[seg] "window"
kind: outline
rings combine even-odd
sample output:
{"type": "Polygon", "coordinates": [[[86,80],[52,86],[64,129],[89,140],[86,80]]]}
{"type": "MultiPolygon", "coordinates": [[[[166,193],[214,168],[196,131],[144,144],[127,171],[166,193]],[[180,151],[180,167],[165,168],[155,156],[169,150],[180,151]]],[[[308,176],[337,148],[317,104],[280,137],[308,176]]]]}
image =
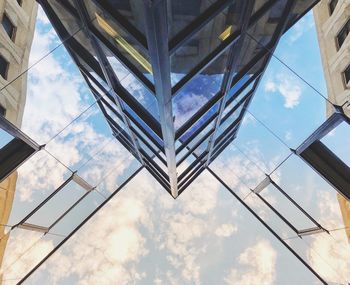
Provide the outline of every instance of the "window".
{"type": "Polygon", "coordinates": [[[16,29],[15,27],[9,18],[6,14],[4,14],[2,20],[2,24],[6,32],[11,39],[14,40],[15,36],[16,29]]]}
{"type": "Polygon", "coordinates": [[[4,117],[6,114],[6,110],[1,104],[0,106],[0,116],[4,117]]]}
{"type": "Polygon", "coordinates": [[[0,55],[0,75],[5,79],[7,79],[7,76],[9,64],[7,60],[0,55]]]}
{"type": "Polygon", "coordinates": [[[346,86],[349,84],[350,78],[350,65],[348,65],[348,66],[343,72],[343,79],[346,86]]]}
{"type": "Polygon", "coordinates": [[[350,19],[348,19],[346,23],[340,31],[337,36],[337,39],[338,49],[340,49],[344,42],[346,38],[349,33],[350,29],[350,19]]]}
{"type": "Polygon", "coordinates": [[[22,2],[24,1],[21,0],[17,0],[18,5],[21,6],[22,6],[22,2]]]}
{"type": "Polygon", "coordinates": [[[330,15],[332,15],[337,5],[338,1],[339,0],[331,0],[329,3],[329,9],[330,15]]]}

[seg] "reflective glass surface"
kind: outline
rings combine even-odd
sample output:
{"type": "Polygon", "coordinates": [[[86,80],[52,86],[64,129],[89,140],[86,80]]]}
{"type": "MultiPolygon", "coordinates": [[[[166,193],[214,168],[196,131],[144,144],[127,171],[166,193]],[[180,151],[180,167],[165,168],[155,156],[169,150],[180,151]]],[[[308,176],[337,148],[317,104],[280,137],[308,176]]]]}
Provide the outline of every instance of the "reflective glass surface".
{"type": "MultiPolygon", "coordinates": [[[[236,91],[263,67],[269,56],[263,56],[231,89],[225,97],[213,97],[221,88],[227,70],[225,64],[229,51],[218,57],[191,80],[173,97],[174,123],[177,127],[176,148],[177,177],[181,177],[180,188],[189,180],[189,187],[174,200],[154,177],[163,173],[166,185],[168,172],[163,139],[141,113],[122,100],[120,111],[100,69],[103,65],[97,56],[88,57],[81,54],[74,59],[81,69],[81,74],[63,45],[55,49],[24,75],[1,90],[1,103],[6,100],[6,109],[15,112],[12,93],[21,80],[27,75],[27,97],[16,118],[5,115],[18,126],[12,136],[0,128],[0,150],[17,135],[29,136],[42,147],[0,183],[0,243],[1,281],[5,284],[16,284],[26,277],[24,284],[288,284],[349,284],[350,252],[349,202],[294,151],[328,118],[325,86],[315,84],[323,77],[314,28],[304,31],[313,47],[307,46],[312,56],[305,56],[303,49],[296,49],[295,38],[300,29],[296,26],[280,40],[287,53],[306,60],[295,62],[291,71],[292,59],[274,57],[282,50],[277,49],[264,75],[253,81],[239,95],[236,91]],[[208,148],[213,139],[233,134],[237,136],[204,171],[198,167],[203,161],[192,165],[208,148]],[[259,83],[255,96],[243,109],[242,105],[233,111],[237,105],[252,89],[254,83],[259,83]],[[224,119],[214,137],[215,117],[225,99],[224,119]],[[227,132],[242,110],[246,112],[234,133],[227,132]],[[201,108],[213,99],[218,99],[190,123],[186,124],[201,108]],[[139,162],[135,157],[137,150],[143,155],[139,162]],[[303,77],[307,70],[318,74],[303,77]],[[139,163],[148,158],[149,164],[139,163]],[[314,84],[323,90],[315,90],[314,84]],[[215,70],[220,64],[220,73],[215,70]]],[[[105,55],[121,85],[158,121],[156,99],[150,91],[122,61],[103,48],[105,55]]],[[[249,28],[255,45],[240,60],[232,75],[237,75],[252,57],[265,49],[260,44],[270,42],[286,1],[278,1],[273,10],[268,12],[262,21],[269,22],[266,34],[260,34],[259,25],[249,28]]],[[[320,140],[349,167],[348,142],[350,125],[343,121],[320,140]]],[[[39,14],[31,57],[39,50],[51,51],[58,39],[50,23],[39,14]]],[[[189,18],[182,17],[178,3],[172,2],[170,14],[174,16],[179,25],[171,30],[171,37],[198,17],[204,9],[216,1],[198,3],[201,7],[187,5],[189,18]]],[[[118,12],[141,32],[145,29],[137,24],[142,22],[136,3],[131,1],[100,1],[119,6],[118,12]]],[[[83,30],[73,37],[89,50],[92,46],[83,30]]],[[[124,52],[141,72],[144,67],[138,59],[124,52]]],[[[59,1],[49,1],[58,15],[66,12],[59,10],[59,1]]],[[[257,11],[266,1],[256,1],[252,11],[257,11]]],[[[135,50],[145,58],[144,49],[139,46],[135,50]]],[[[223,20],[217,26],[226,27],[223,20]]],[[[80,1],[66,1],[73,5],[80,1]]]]}

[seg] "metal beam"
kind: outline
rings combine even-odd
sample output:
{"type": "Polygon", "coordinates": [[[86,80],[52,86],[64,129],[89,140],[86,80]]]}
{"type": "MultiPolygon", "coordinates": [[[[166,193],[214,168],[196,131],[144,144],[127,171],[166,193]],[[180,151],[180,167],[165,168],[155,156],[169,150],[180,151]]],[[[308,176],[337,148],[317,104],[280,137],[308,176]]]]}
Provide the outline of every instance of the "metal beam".
{"type": "Polygon", "coordinates": [[[83,28],[92,45],[98,59],[104,75],[109,85],[112,89],[112,93],[116,104],[119,110],[122,115],[124,123],[130,136],[132,143],[139,159],[142,164],[144,162],[140,153],[140,147],[138,142],[135,136],[132,132],[130,128],[130,123],[128,119],[125,115],[123,111],[123,106],[118,95],[114,91],[120,84],[120,83],[113,70],[102,49],[97,40],[91,33],[89,28],[91,24],[84,2],[81,0],[74,0],[75,6],[79,14],[80,19],[83,24],[83,28]]]}
{"type": "Polygon", "coordinates": [[[157,97],[162,133],[167,161],[168,172],[172,195],[175,199],[178,195],[176,165],[175,144],[175,130],[173,117],[171,88],[170,71],[170,62],[168,46],[168,34],[167,11],[167,1],[160,1],[156,2],[152,1],[144,0],[145,26],[149,53],[151,60],[155,85],[156,97],[157,97]]]}
{"type": "Polygon", "coordinates": [[[182,46],[188,42],[192,37],[195,34],[209,22],[211,21],[228,6],[233,4],[233,0],[221,0],[217,1],[209,7],[194,20],[171,39],[169,45],[169,51],[170,55],[174,54],[178,48],[182,46]]]}
{"type": "Polygon", "coordinates": [[[298,155],[306,162],[317,172],[323,177],[342,195],[350,202],[350,167],[347,165],[340,159],[329,149],[320,141],[317,140],[302,152],[298,155]]]}
{"type": "Polygon", "coordinates": [[[106,199],[89,214],[80,224],[76,227],[55,247],[47,254],[46,254],[44,258],[29,271],[17,284],[22,284],[49,258],[68,241],[78,230],[82,227],[97,213],[118,193],[143,169],[143,166],[139,168],[132,174],[106,199]]]}
{"type": "MultiPolygon", "coordinates": [[[[215,138],[218,132],[221,122],[224,110],[226,106],[227,97],[228,93],[231,89],[231,86],[236,68],[238,63],[241,58],[240,56],[243,45],[246,39],[246,34],[253,9],[255,1],[251,0],[246,0],[244,4],[244,12],[242,13],[241,26],[241,36],[235,45],[231,49],[229,54],[228,61],[222,87],[223,97],[220,102],[219,113],[215,123],[214,132],[210,137],[207,149],[208,154],[206,164],[208,166],[214,148],[215,138]]],[[[242,75],[241,78],[238,78],[237,83],[238,83],[244,75],[242,75]]]]}
{"type": "Polygon", "coordinates": [[[222,186],[238,200],[259,222],[276,238],[306,267],[309,271],[325,285],[328,285],[328,283],[309,265],[291,246],[277,233],[251,208],[250,208],[248,204],[244,202],[244,200],[239,197],[218,175],[208,167],[207,170],[216,178],[218,182],[220,182],[222,186]]]}

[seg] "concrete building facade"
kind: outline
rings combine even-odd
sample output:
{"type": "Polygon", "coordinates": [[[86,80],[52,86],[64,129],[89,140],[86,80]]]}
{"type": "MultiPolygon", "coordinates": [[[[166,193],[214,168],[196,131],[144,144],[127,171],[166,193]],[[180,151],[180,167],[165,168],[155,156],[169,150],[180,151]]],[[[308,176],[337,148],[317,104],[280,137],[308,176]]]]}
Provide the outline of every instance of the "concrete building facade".
{"type": "MultiPolygon", "coordinates": [[[[316,25],[321,56],[327,88],[328,99],[335,104],[343,107],[346,115],[350,117],[350,38],[348,35],[350,31],[350,0],[321,0],[319,4],[314,7],[313,12],[316,25]]],[[[346,200],[343,196],[337,194],[340,208],[342,214],[348,240],[350,243],[350,202],[346,200]]],[[[327,105],[327,116],[329,117],[333,111],[332,105],[327,105]]]]}
{"type": "MultiPolygon", "coordinates": [[[[26,98],[27,77],[26,73],[19,77],[18,76],[27,69],[34,32],[37,10],[37,4],[35,0],[0,0],[0,87],[1,91],[0,98],[0,114],[17,127],[21,126],[26,98]]],[[[16,186],[17,176],[17,172],[15,172],[6,179],[0,183],[0,237],[2,237],[0,243],[0,265],[1,267],[4,252],[6,247],[8,237],[5,234],[6,230],[4,225],[6,225],[11,211],[16,186]]],[[[2,283],[2,279],[0,275],[0,284],[2,283]]]]}
{"type": "MultiPolygon", "coordinates": [[[[336,1],[322,0],[313,10],[316,26],[321,56],[327,87],[328,98],[334,103],[341,106],[347,102],[349,103],[350,97],[350,37],[347,36],[350,30],[350,1],[346,0],[336,1]]],[[[345,106],[345,111],[348,116],[350,116],[350,110],[349,106],[345,106]]],[[[327,111],[328,117],[332,111],[329,105],[327,111]]]]}

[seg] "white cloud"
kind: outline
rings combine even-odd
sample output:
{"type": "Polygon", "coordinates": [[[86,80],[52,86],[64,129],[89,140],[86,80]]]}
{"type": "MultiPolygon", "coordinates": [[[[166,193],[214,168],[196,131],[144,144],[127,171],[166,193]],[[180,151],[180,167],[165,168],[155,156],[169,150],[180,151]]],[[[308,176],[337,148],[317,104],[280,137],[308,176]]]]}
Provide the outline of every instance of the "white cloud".
{"type": "Polygon", "coordinates": [[[270,285],[274,283],[276,276],[276,263],[277,255],[276,251],[272,248],[271,244],[266,240],[259,240],[255,245],[244,250],[244,252],[240,254],[237,260],[240,265],[240,269],[232,268],[229,273],[224,279],[227,284],[234,285],[253,285],[257,284],[264,285],[270,285]],[[242,266],[247,269],[245,271],[241,269],[241,265],[242,266]]]}
{"type": "MultiPolygon", "coordinates": [[[[350,281],[350,256],[349,245],[346,234],[344,230],[340,230],[332,232],[330,237],[328,234],[317,234],[309,237],[309,247],[307,251],[307,255],[308,259],[317,272],[327,280],[341,284],[348,284],[350,281]]],[[[325,192],[318,196],[318,206],[320,210],[320,223],[324,225],[326,223],[329,229],[338,228],[342,221],[340,215],[340,210],[339,205],[334,197],[331,197],[331,193],[325,192]]]]}
{"type": "Polygon", "coordinates": [[[282,75],[278,75],[275,79],[270,79],[265,83],[264,90],[267,92],[277,93],[281,95],[284,99],[284,107],[288,109],[291,109],[299,105],[300,101],[300,98],[302,94],[302,89],[300,85],[295,79],[290,76],[283,74],[282,75]]]}
{"type": "Polygon", "coordinates": [[[290,141],[293,137],[293,133],[291,131],[287,131],[286,130],[285,135],[284,137],[286,141],[290,141]]]}
{"type": "Polygon", "coordinates": [[[215,230],[215,234],[220,237],[228,237],[232,235],[233,233],[237,232],[238,228],[237,226],[230,224],[222,224],[215,230]]]}
{"type": "Polygon", "coordinates": [[[315,23],[313,17],[311,13],[309,13],[306,15],[295,24],[288,32],[288,36],[287,36],[289,45],[290,44],[292,44],[295,42],[300,38],[307,32],[311,29],[315,27],[315,23]]]}
{"type": "Polygon", "coordinates": [[[198,95],[193,93],[189,93],[180,100],[175,100],[176,104],[174,106],[175,123],[175,128],[177,128],[181,126],[205,104],[208,100],[204,95],[198,95]]]}

